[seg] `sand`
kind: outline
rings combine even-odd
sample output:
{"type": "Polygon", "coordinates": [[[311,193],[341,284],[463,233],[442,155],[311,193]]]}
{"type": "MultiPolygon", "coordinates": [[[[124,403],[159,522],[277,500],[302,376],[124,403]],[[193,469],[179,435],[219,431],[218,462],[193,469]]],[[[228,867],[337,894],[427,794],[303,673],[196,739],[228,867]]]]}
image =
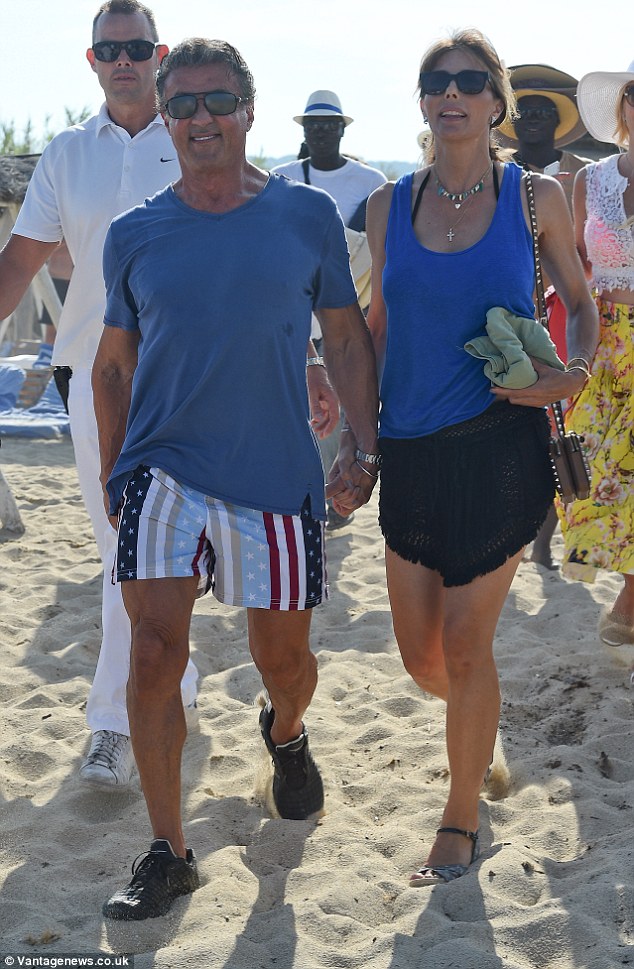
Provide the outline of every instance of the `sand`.
{"type": "Polygon", "coordinates": [[[196,606],[192,629],[193,654],[200,672],[200,722],[187,739],[183,765],[186,836],[197,855],[204,886],[166,917],[128,926],[102,919],[101,902],[127,881],[130,863],[149,845],[149,828],[137,776],[130,790],[117,794],[98,794],[77,782],[77,770],[90,742],[83,711],[100,641],[100,564],[78,490],[70,442],[3,441],[0,461],[27,528],[22,537],[0,530],[0,624],[2,648],[0,762],[2,817],[0,844],[0,952],[52,957],[64,953],[135,953],[135,967],[210,969],[500,969],[605,969],[634,963],[633,849],[634,831],[633,691],[628,688],[627,668],[595,636],[599,610],[614,600],[620,580],[604,573],[593,586],[568,582],[532,563],[522,562],[499,623],[496,648],[503,689],[501,742],[511,781],[481,801],[482,858],[468,875],[454,884],[412,891],[406,877],[422,863],[448,790],[442,703],[419,693],[402,669],[390,622],[375,501],[357,514],[353,525],[327,539],[332,600],[315,612],[312,641],[319,660],[320,682],[306,721],[326,785],[326,814],[319,823],[273,820],[256,795],[265,759],[253,703],[262,685],[247,653],[244,611],[220,606],[210,595],[196,606]]]}

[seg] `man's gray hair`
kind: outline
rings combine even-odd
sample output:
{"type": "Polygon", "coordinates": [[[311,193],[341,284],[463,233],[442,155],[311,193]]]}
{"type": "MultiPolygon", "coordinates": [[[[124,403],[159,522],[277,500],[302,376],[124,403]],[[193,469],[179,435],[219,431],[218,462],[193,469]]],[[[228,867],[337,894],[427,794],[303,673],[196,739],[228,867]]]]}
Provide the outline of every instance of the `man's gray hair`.
{"type": "Polygon", "coordinates": [[[237,78],[242,97],[252,103],[255,97],[254,79],[246,63],[241,55],[233,46],[222,40],[214,40],[198,37],[186,39],[173,48],[161,62],[157,76],[158,109],[162,112],[165,108],[164,92],[166,80],[172,70],[183,67],[196,67],[209,64],[224,64],[229,72],[237,78]]]}
{"type": "MultiPolygon", "coordinates": [[[[136,0],[106,0],[99,9],[93,20],[92,37],[93,45],[96,41],[96,34],[98,21],[103,14],[119,14],[128,15],[141,14],[146,18],[150,27],[151,37],[154,43],[158,43],[158,34],[154,14],[149,8],[136,0]]],[[[131,39],[144,39],[142,38],[128,38],[131,39]]]]}

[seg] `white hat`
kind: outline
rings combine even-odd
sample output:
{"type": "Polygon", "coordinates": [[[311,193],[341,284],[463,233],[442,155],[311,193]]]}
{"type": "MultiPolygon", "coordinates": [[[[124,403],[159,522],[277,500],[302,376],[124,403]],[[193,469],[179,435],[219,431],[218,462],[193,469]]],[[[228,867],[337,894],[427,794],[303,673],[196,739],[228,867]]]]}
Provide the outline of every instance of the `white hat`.
{"type": "Polygon", "coordinates": [[[304,113],[300,115],[294,116],[294,120],[302,126],[306,120],[311,118],[326,117],[338,117],[343,121],[345,126],[351,124],[353,119],[343,114],[341,103],[338,97],[334,92],[327,90],[319,90],[312,93],[309,97],[304,113]]]}
{"type": "Polygon", "coordinates": [[[617,108],[620,93],[625,85],[634,81],[634,60],[626,72],[595,72],[587,74],[580,80],[577,91],[577,103],[582,118],[590,134],[599,141],[616,143],[617,108]]]}

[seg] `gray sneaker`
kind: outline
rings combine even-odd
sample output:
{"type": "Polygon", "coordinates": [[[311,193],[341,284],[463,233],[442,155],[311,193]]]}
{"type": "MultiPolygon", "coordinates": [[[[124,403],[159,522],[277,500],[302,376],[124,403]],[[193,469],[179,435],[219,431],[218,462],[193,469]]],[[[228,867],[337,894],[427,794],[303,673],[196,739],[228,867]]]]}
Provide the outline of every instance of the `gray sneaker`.
{"type": "Polygon", "coordinates": [[[124,734],[106,730],[98,730],[93,733],[91,747],[87,757],[79,771],[79,778],[88,784],[99,787],[118,788],[124,788],[129,785],[134,764],[134,758],[130,738],[124,734]]]}

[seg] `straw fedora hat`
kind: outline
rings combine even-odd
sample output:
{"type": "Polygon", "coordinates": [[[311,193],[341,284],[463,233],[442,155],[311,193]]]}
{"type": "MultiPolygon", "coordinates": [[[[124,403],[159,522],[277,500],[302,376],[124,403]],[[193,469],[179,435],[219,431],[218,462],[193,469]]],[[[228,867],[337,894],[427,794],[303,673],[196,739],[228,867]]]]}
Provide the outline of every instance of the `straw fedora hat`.
{"type": "MultiPolygon", "coordinates": [[[[523,64],[509,68],[512,88],[518,101],[524,96],[537,95],[545,97],[555,104],[559,117],[559,123],[555,132],[554,147],[560,148],[578,139],[585,133],[586,129],[574,100],[578,82],[574,77],[549,65],[539,64],[523,64]]],[[[505,144],[517,148],[518,141],[512,121],[506,118],[498,129],[502,134],[505,144]]]]}
{"type": "Polygon", "coordinates": [[[577,97],[580,114],[590,134],[599,141],[616,143],[616,113],[620,92],[626,84],[634,81],[634,60],[626,72],[595,72],[586,74],[579,83],[577,97]]]}
{"type": "Polygon", "coordinates": [[[353,120],[352,118],[343,114],[341,103],[338,97],[334,92],[327,90],[317,90],[310,95],[305,109],[303,113],[294,117],[294,121],[301,125],[308,119],[321,117],[328,118],[338,118],[343,121],[345,126],[349,125],[353,120]]]}

